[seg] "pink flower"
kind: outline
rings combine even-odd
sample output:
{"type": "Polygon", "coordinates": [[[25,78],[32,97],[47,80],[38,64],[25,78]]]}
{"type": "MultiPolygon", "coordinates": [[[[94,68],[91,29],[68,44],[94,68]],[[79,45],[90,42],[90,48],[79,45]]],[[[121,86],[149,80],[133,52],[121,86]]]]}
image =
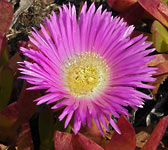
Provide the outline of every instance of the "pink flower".
{"type": "Polygon", "coordinates": [[[91,125],[91,117],[95,122],[103,135],[104,133],[102,126],[108,131],[107,120],[115,130],[120,134],[120,131],[111,117],[111,115],[118,118],[120,114],[129,115],[127,110],[125,107],[129,106],[135,109],[138,107],[142,107],[144,100],[142,99],[151,99],[150,97],[136,90],[135,87],[146,88],[152,89],[154,87],[143,83],[154,81],[151,75],[155,72],[155,68],[151,68],[146,65],[153,57],[147,55],[155,49],[151,49],[145,50],[152,44],[145,42],[146,38],[141,35],[130,40],[130,35],[135,27],[126,25],[128,24],[118,17],[112,17],[110,12],[102,11],[102,5],[96,10],[93,2],[87,11],[87,6],[86,2],[83,6],[80,14],[78,20],[77,19],[75,6],[69,4],[69,8],[63,4],[63,8],[59,8],[60,13],[58,15],[53,12],[50,18],[46,18],[45,23],[46,28],[41,24],[41,33],[34,29],[33,28],[32,37],[29,37],[30,41],[39,49],[39,51],[29,48],[20,48],[24,55],[33,60],[34,61],[28,61],[20,62],[21,69],[19,69],[23,75],[21,78],[35,86],[28,88],[29,90],[46,89],[46,94],[35,100],[38,106],[43,103],[49,104],[54,103],[53,109],[64,107],[63,113],[59,116],[60,121],[66,117],[65,128],[66,128],[72,118],[74,118],[74,130],[76,134],[79,131],[82,125],[91,125]]]}

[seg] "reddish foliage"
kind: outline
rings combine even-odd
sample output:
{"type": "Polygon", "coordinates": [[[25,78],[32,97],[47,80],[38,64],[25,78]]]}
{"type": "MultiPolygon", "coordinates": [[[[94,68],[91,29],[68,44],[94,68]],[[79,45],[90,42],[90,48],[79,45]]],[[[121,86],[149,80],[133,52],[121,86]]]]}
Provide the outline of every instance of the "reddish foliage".
{"type": "Polygon", "coordinates": [[[164,117],[159,121],[159,122],[155,128],[147,142],[141,150],[156,150],[158,145],[159,145],[160,141],[162,138],[168,125],[168,116],[164,117]]]}
{"type": "Polygon", "coordinates": [[[1,36],[0,34],[0,60],[2,56],[5,49],[6,46],[7,48],[7,41],[6,36],[1,36]]]}
{"type": "Polygon", "coordinates": [[[166,74],[168,74],[168,66],[167,68],[168,64],[168,60],[164,62],[165,63],[159,64],[157,65],[158,69],[156,73],[153,75],[156,76],[166,74]]]}
{"type": "Polygon", "coordinates": [[[17,126],[18,116],[18,112],[16,102],[13,103],[4,108],[0,113],[0,141],[5,141],[7,138],[9,143],[10,142],[15,139],[16,133],[17,135],[17,131],[18,125],[17,126]]]}
{"type": "Polygon", "coordinates": [[[22,61],[22,57],[21,59],[19,52],[16,52],[14,56],[10,58],[9,62],[8,63],[9,68],[11,69],[14,75],[18,72],[18,66],[17,62],[21,62],[22,61]]]}
{"type": "MultiPolygon", "coordinates": [[[[1,122],[4,118],[4,120],[8,120],[9,122],[8,121],[7,126],[9,126],[13,124],[17,121],[18,117],[18,112],[16,102],[15,102],[11,104],[6,107],[0,112],[1,120],[1,122]]],[[[5,121],[4,122],[5,124],[5,121]]]]}
{"type": "Polygon", "coordinates": [[[166,54],[158,54],[153,56],[155,56],[155,58],[148,63],[148,65],[153,67],[159,65],[160,64],[164,64],[165,61],[168,61],[168,55],[166,54]]]}
{"type": "Polygon", "coordinates": [[[54,137],[54,144],[55,150],[84,150],[84,149],[77,140],[76,140],[74,135],[68,133],[64,133],[62,132],[56,131],[54,137]]]}
{"type": "Polygon", "coordinates": [[[138,0],[139,4],[149,13],[157,19],[163,24],[167,27],[168,27],[168,22],[167,17],[165,17],[166,14],[164,10],[166,9],[164,9],[166,6],[167,5],[162,2],[160,1],[162,0],[138,0]]]}
{"type": "Polygon", "coordinates": [[[129,8],[125,11],[120,14],[121,18],[122,16],[126,22],[130,25],[135,24],[133,25],[137,25],[142,17],[144,10],[139,4],[140,3],[136,3],[134,4],[129,8]]]}
{"type": "Polygon", "coordinates": [[[163,2],[161,1],[158,7],[158,9],[168,20],[168,5],[167,5],[163,2]]]}
{"type": "Polygon", "coordinates": [[[155,76],[157,76],[155,77],[165,74],[163,75],[168,74],[168,66],[167,68],[168,62],[168,55],[166,54],[157,54],[153,60],[148,63],[149,66],[156,67],[158,68],[157,72],[153,75],[155,76]]]}
{"type": "Polygon", "coordinates": [[[102,146],[106,145],[107,141],[108,140],[105,140],[104,136],[101,134],[96,124],[92,119],[91,122],[91,127],[86,126],[81,128],[80,130],[80,134],[81,133],[85,136],[92,140],[96,143],[102,146]]]}
{"type": "Polygon", "coordinates": [[[86,137],[80,133],[79,132],[76,136],[76,138],[81,145],[82,145],[85,150],[103,150],[103,148],[98,145],[91,140],[86,137]]]}
{"type": "Polygon", "coordinates": [[[17,140],[18,150],[32,150],[33,148],[33,143],[31,135],[30,126],[29,128],[29,123],[27,122],[23,124],[22,125],[21,130],[17,140]]]}
{"type": "Polygon", "coordinates": [[[137,0],[107,0],[108,5],[113,9],[119,12],[122,12],[126,10],[132,6],[133,4],[137,2],[137,0]]]}
{"type": "Polygon", "coordinates": [[[0,0],[0,24],[1,22],[0,29],[0,35],[2,35],[6,33],[7,33],[8,30],[12,21],[13,15],[13,9],[12,5],[8,2],[4,0],[0,0]]]}
{"type": "Polygon", "coordinates": [[[103,150],[103,148],[95,143],[91,140],[86,137],[80,133],[79,133],[76,135],[71,134],[67,133],[63,133],[63,132],[56,131],[54,137],[54,142],[55,150],[103,150]]]}
{"type": "Polygon", "coordinates": [[[28,42],[24,41],[19,41],[17,45],[17,51],[14,56],[11,57],[8,63],[9,68],[12,70],[14,75],[17,75],[15,74],[19,75],[17,74],[18,72],[18,67],[19,67],[17,62],[21,62],[23,60],[22,57],[23,59],[22,55],[23,55],[20,50],[20,47],[25,47],[25,49],[28,45],[28,42]]]}
{"type": "Polygon", "coordinates": [[[155,90],[154,88],[152,91],[154,95],[154,97],[157,93],[159,87],[162,81],[163,81],[167,78],[168,74],[168,66],[167,68],[168,62],[168,55],[166,54],[157,54],[153,60],[148,63],[148,65],[153,67],[157,67],[158,69],[154,75],[153,75],[157,80],[149,84],[151,84],[155,86],[155,90]]]}
{"type": "Polygon", "coordinates": [[[136,144],[136,140],[135,133],[134,129],[130,123],[127,119],[126,117],[122,116],[121,116],[117,123],[118,126],[121,132],[121,135],[120,135],[115,131],[109,143],[105,146],[105,150],[135,150],[136,144]]]}
{"type": "Polygon", "coordinates": [[[17,102],[18,107],[19,115],[20,120],[24,122],[29,120],[32,115],[34,114],[38,107],[33,101],[35,99],[41,96],[41,95],[40,91],[30,91],[25,89],[31,86],[29,85],[31,84],[25,83],[23,88],[22,89],[20,96],[17,102]]]}
{"type": "MultiPolygon", "coordinates": [[[[117,124],[121,131],[121,135],[120,135],[115,132],[114,133],[112,137],[110,142],[105,146],[105,150],[135,150],[136,143],[135,132],[132,126],[127,119],[123,116],[121,116],[117,124]]],[[[144,146],[141,150],[156,150],[157,146],[159,145],[160,141],[162,138],[168,125],[168,116],[166,116],[161,119],[155,128],[150,137],[144,146]]]]}

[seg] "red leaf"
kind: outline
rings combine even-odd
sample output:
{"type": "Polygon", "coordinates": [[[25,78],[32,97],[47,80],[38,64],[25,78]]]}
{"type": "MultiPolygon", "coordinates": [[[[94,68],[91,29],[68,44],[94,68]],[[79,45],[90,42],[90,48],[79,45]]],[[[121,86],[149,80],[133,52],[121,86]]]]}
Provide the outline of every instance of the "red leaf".
{"type": "Polygon", "coordinates": [[[13,74],[16,74],[18,72],[18,68],[19,64],[18,66],[17,62],[21,62],[22,61],[22,57],[21,59],[19,52],[16,52],[14,56],[11,57],[8,63],[8,67],[12,70],[13,74]]]}
{"type": "Polygon", "coordinates": [[[140,6],[138,2],[134,4],[129,8],[125,11],[120,14],[121,18],[122,16],[126,22],[130,25],[135,24],[133,25],[137,25],[142,17],[143,13],[144,13],[144,9],[140,6]]]}
{"type": "Polygon", "coordinates": [[[155,58],[151,60],[151,61],[146,64],[149,66],[150,66],[154,67],[160,64],[162,64],[166,61],[168,61],[168,54],[158,54],[153,56],[155,56],[155,58]]]}
{"type": "Polygon", "coordinates": [[[13,15],[13,9],[12,5],[8,2],[4,0],[1,0],[0,3],[0,35],[5,35],[3,34],[7,33],[8,30],[12,21],[13,15]]]}
{"type": "Polygon", "coordinates": [[[168,74],[168,55],[166,54],[158,54],[153,56],[155,56],[155,58],[153,60],[146,64],[149,66],[155,67],[159,68],[157,69],[155,74],[152,75],[157,79],[157,80],[153,82],[149,83],[152,85],[156,87],[152,90],[153,96],[154,94],[154,98],[155,100],[156,96],[158,90],[161,83],[162,82],[167,78],[168,74]]]}
{"type": "Polygon", "coordinates": [[[17,122],[18,120],[18,112],[16,102],[13,103],[4,108],[0,113],[0,141],[6,141],[6,139],[9,143],[10,142],[14,139],[17,134],[17,130],[18,126],[17,122]]]}
{"type": "Polygon", "coordinates": [[[29,120],[31,116],[35,113],[38,107],[33,101],[34,100],[39,97],[41,96],[41,95],[40,91],[36,91],[38,90],[34,91],[26,90],[26,88],[30,87],[30,83],[29,85],[27,82],[25,82],[24,87],[23,87],[19,98],[17,102],[19,114],[19,119],[24,122],[25,120],[25,122],[29,120]]]}
{"type": "Polygon", "coordinates": [[[159,5],[158,9],[168,20],[168,5],[161,1],[159,5]]]}
{"type": "Polygon", "coordinates": [[[6,46],[7,48],[7,43],[6,36],[0,36],[0,60],[2,56],[5,49],[6,46]]]}
{"type": "Polygon", "coordinates": [[[122,12],[126,10],[132,6],[133,4],[137,2],[137,0],[107,0],[107,2],[109,6],[110,7],[115,10],[119,12],[122,12]]]}
{"type": "MultiPolygon", "coordinates": [[[[104,146],[106,145],[108,141],[106,139],[100,132],[100,131],[97,126],[95,122],[94,123],[93,119],[91,119],[91,125],[90,127],[86,126],[81,128],[80,130],[80,134],[81,133],[88,138],[92,140],[99,145],[103,147],[104,146]]],[[[104,131],[105,133],[105,130],[104,131]]]]}
{"type": "Polygon", "coordinates": [[[154,76],[159,76],[165,74],[163,75],[168,74],[168,66],[167,68],[168,64],[168,55],[166,54],[158,54],[153,56],[155,56],[155,58],[147,64],[148,66],[157,67],[158,68],[155,74],[152,75],[154,76]]]}
{"type": "Polygon", "coordinates": [[[168,125],[168,116],[164,117],[159,121],[159,122],[152,133],[147,142],[141,150],[156,150],[158,145],[159,145],[160,141],[162,138],[168,125]]]}
{"type": "Polygon", "coordinates": [[[105,150],[103,148],[91,140],[86,137],[80,133],[79,132],[76,136],[76,137],[79,142],[84,148],[86,150],[105,150]]]}
{"type": "Polygon", "coordinates": [[[120,135],[115,131],[109,143],[105,146],[105,150],[135,150],[136,144],[136,138],[134,129],[130,123],[127,119],[126,117],[122,116],[121,116],[118,121],[117,124],[121,132],[121,135],[120,135]]]}
{"type": "Polygon", "coordinates": [[[54,137],[54,144],[55,150],[84,150],[84,149],[76,139],[74,135],[67,133],[56,131],[54,137]]]}
{"type": "Polygon", "coordinates": [[[155,76],[166,74],[168,74],[168,66],[167,68],[168,65],[168,61],[163,62],[165,63],[159,64],[157,66],[158,70],[157,71],[154,75],[155,76]]]}
{"type": "Polygon", "coordinates": [[[17,149],[20,150],[33,150],[33,146],[34,148],[33,143],[30,129],[29,124],[27,121],[26,123],[22,124],[21,130],[17,140],[17,149]]]}
{"type": "Polygon", "coordinates": [[[103,150],[103,148],[97,144],[80,133],[79,133],[76,135],[71,134],[62,132],[56,131],[54,137],[54,144],[55,150],[103,150]]]}
{"type": "Polygon", "coordinates": [[[0,122],[4,122],[2,123],[0,123],[1,126],[3,126],[3,123],[7,125],[4,126],[9,126],[7,127],[11,126],[17,121],[18,117],[18,112],[16,102],[15,102],[11,104],[6,107],[0,112],[0,116],[1,116],[0,122]]]}
{"type": "Polygon", "coordinates": [[[165,5],[167,4],[164,4],[160,1],[162,0],[138,0],[139,4],[149,13],[157,19],[163,24],[167,27],[168,27],[168,21],[167,17],[168,17],[165,12],[164,9],[166,7],[165,5]],[[163,9],[163,5],[165,6],[163,9]]]}

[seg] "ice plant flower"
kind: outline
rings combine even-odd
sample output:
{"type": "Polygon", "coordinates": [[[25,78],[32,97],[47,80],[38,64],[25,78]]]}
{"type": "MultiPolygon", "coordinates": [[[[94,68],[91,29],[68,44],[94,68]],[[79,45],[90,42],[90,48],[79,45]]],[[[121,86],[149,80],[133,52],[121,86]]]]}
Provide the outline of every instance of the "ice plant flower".
{"type": "Polygon", "coordinates": [[[31,61],[20,62],[20,67],[19,69],[23,75],[19,77],[34,85],[28,90],[46,89],[46,94],[35,100],[38,106],[43,103],[49,104],[53,103],[52,109],[65,108],[59,118],[60,121],[66,117],[65,122],[65,129],[73,117],[73,125],[75,133],[79,131],[82,125],[91,125],[91,120],[92,118],[103,135],[104,132],[103,128],[108,131],[107,120],[118,133],[121,133],[111,116],[118,117],[122,114],[129,115],[127,110],[125,107],[129,106],[135,109],[138,107],[142,107],[144,100],[142,99],[150,99],[150,97],[136,90],[135,87],[146,88],[153,88],[152,86],[144,83],[154,81],[151,74],[155,72],[155,69],[147,66],[146,63],[150,61],[153,57],[147,55],[153,51],[153,49],[146,49],[152,44],[145,42],[146,38],[141,35],[134,38],[130,39],[130,35],[134,29],[134,26],[129,26],[121,18],[111,16],[111,13],[106,11],[102,11],[102,5],[96,10],[94,2],[87,10],[87,3],[85,3],[82,8],[77,20],[76,7],[63,5],[63,8],[59,8],[59,16],[53,12],[50,17],[45,19],[45,27],[41,24],[41,32],[40,32],[33,28],[32,35],[29,39],[36,47],[36,49],[22,47],[21,50],[31,61]]]}

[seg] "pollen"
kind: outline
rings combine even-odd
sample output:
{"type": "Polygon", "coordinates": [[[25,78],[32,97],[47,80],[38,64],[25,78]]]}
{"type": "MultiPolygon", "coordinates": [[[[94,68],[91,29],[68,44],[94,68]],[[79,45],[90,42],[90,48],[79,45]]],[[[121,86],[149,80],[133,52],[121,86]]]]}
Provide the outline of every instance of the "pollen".
{"type": "Polygon", "coordinates": [[[106,86],[109,78],[109,68],[105,62],[102,57],[95,53],[87,52],[83,53],[81,53],[72,57],[67,61],[66,62],[64,68],[64,84],[65,88],[69,91],[69,93],[76,97],[81,97],[85,98],[90,97],[94,97],[101,93],[106,86]]]}

